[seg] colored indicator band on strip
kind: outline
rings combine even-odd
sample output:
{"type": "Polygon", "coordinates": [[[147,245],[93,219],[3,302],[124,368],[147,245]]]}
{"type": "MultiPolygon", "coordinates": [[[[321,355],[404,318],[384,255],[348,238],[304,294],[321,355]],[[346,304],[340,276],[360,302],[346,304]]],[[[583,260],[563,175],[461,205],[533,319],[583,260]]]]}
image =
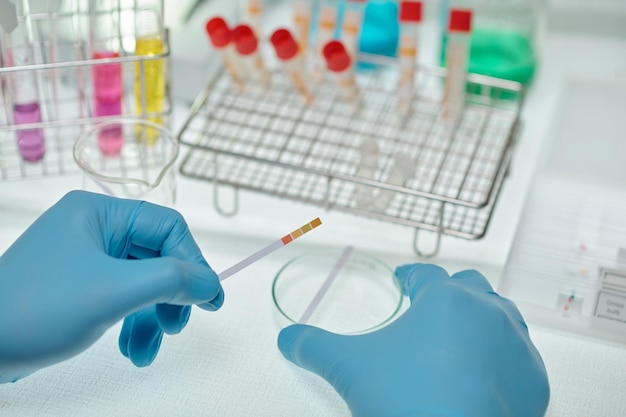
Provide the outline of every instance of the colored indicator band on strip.
{"type": "Polygon", "coordinates": [[[306,224],[290,233],[290,234],[286,235],[281,239],[284,245],[287,244],[317,227],[321,225],[322,223],[319,217],[306,224]]]}
{"type": "Polygon", "coordinates": [[[219,280],[222,281],[250,265],[289,243],[305,233],[322,224],[321,220],[317,218],[298,229],[290,234],[284,236],[284,237],[273,242],[227,269],[218,274],[219,280]]]}

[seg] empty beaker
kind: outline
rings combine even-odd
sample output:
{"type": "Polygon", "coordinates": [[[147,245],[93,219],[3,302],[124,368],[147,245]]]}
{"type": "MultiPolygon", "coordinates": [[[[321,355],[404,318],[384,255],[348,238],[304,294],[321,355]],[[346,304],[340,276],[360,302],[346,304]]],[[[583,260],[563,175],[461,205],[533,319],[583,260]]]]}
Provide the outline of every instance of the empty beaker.
{"type": "Polygon", "coordinates": [[[170,207],[175,203],[176,186],[174,164],[179,152],[179,144],[175,137],[163,126],[146,120],[129,118],[127,119],[113,119],[95,125],[81,134],[74,146],[73,155],[76,162],[83,171],[83,186],[85,190],[97,192],[116,197],[143,200],[170,207]],[[110,131],[115,128],[123,134],[124,140],[119,154],[114,155],[103,153],[99,145],[99,140],[103,132],[110,131]]]}

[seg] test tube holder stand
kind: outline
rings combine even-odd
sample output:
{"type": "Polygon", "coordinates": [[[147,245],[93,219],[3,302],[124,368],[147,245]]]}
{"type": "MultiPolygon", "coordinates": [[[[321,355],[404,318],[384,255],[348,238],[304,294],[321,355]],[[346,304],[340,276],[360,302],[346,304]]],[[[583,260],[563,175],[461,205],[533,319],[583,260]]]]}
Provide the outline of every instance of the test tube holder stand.
{"type": "Polygon", "coordinates": [[[474,74],[468,76],[468,91],[462,114],[452,123],[443,116],[442,100],[446,69],[422,66],[417,69],[415,91],[408,110],[400,112],[396,100],[397,74],[393,71],[394,63],[391,59],[367,56],[361,60],[369,62],[368,68],[358,72],[357,77],[360,93],[358,100],[344,98],[331,80],[321,78],[311,86],[314,96],[311,105],[304,102],[288,76],[276,67],[272,70],[270,87],[249,83],[240,91],[220,67],[196,100],[186,121],[178,134],[179,141],[191,147],[180,165],[181,175],[212,182],[214,186],[214,204],[217,211],[227,216],[236,214],[238,207],[238,189],[246,189],[415,228],[413,246],[419,256],[430,257],[438,252],[442,235],[449,235],[471,240],[484,237],[508,168],[520,123],[520,113],[524,92],[521,84],[474,74]],[[380,149],[379,163],[373,179],[357,176],[360,143],[366,138],[376,141],[380,149]],[[396,194],[384,211],[359,207],[355,201],[356,186],[372,187],[373,194],[389,189],[396,194]],[[409,155],[416,164],[413,176],[401,187],[386,182],[397,151],[409,155]],[[436,244],[427,251],[419,248],[419,234],[422,230],[437,233],[436,244]],[[235,200],[225,210],[218,193],[219,186],[232,186],[235,200]]]}
{"type": "MultiPolygon", "coordinates": [[[[111,35],[110,42],[121,44],[120,57],[107,59],[107,63],[121,64],[124,83],[121,114],[114,116],[94,116],[93,108],[92,68],[103,61],[91,59],[89,52],[89,13],[88,2],[64,2],[67,8],[61,7],[61,1],[37,2],[18,16],[18,25],[27,23],[28,35],[33,51],[33,62],[27,65],[15,66],[0,66],[0,181],[22,180],[77,173],[79,169],[72,156],[73,146],[77,138],[94,124],[115,118],[161,119],[165,127],[169,125],[172,108],[170,87],[170,53],[167,28],[165,32],[163,53],[141,56],[134,55],[133,17],[137,12],[135,3],[126,4],[120,0],[112,0],[109,4],[112,19],[116,18],[126,21],[127,25],[111,35]],[[21,76],[31,73],[35,81],[42,118],[41,122],[15,125],[12,113],[12,99],[9,87],[12,77],[21,76]],[[162,112],[147,113],[138,109],[135,103],[135,82],[139,85],[141,95],[145,97],[144,71],[139,71],[139,79],[136,79],[136,67],[140,68],[154,60],[163,60],[166,87],[162,112]],[[43,129],[46,145],[46,152],[42,160],[35,162],[24,162],[19,153],[15,133],[29,129],[43,129]],[[38,9],[33,6],[38,5],[43,9],[38,9]]],[[[126,167],[142,166],[145,162],[138,159],[135,154],[122,152],[120,157],[126,167]]],[[[6,56],[5,43],[0,41],[0,56],[6,56]]],[[[162,0],[155,0],[155,4],[160,4],[162,10],[162,0]]],[[[5,35],[0,27],[0,39],[5,35]]]]}

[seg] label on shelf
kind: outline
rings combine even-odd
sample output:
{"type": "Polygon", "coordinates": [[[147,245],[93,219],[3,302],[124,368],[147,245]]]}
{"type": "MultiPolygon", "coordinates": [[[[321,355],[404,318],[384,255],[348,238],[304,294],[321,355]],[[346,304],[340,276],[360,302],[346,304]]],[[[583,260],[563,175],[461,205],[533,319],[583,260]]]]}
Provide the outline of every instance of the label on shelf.
{"type": "Polygon", "coordinates": [[[596,308],[595,316],[597,317],[614,320],[626,323],[626,293],[620,294],[604,291],[600,291],[596,308]]]}
{"type": "Polygon", "coordinates": [[[603,268],[600,272],[602,283],[602,289],[610,289],[615,291],[624,292],[626,296],[626,271],[612,270],[603,268]]]}

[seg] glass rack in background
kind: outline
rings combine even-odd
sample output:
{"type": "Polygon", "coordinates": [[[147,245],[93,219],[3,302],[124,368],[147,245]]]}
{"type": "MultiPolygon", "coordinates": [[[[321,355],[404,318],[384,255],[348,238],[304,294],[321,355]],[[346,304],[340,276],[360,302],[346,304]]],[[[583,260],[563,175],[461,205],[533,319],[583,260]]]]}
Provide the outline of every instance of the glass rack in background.
{"type": "MultiPolygon", "coordinates": [[[[17,180],[79,171],[72,157],[72,148],[77,138],[94,124],[118,118],[146,119],[167,126],[171,110],[171,97],[169,89],[169,49],[167,31],[163,24],[163,0],[94,0],[76,1],[54,0],[29,4],[29,0],[16,0],[18,27],[8,33],[0,28],[2,65],[0,69],[0,180],[17,180]]],[[[122,157],[128,166],[144,163],[135,156],[122,151],[122,129],[114,126],[102,132],[98,140],[103,159],[111,156],[122,157]]]]}
{"type": "Polygon", "coordinates": [[[363,69],[357,72],[358,98],[347,98],[328,75],[312,80],[310,103],[305,100],[283,68],[267,61],[271,76],[269,88],[260,83],[248,82],[241,91],[223,69],[218,70],[198,97],[189,116],[178,135],[182,143],[192,147],[182,162],[180,170],[183,175],[213,182],[215,208],[223,215],[234,215],[237,209],[237,193],[232,204],[222,204],[217,188],[226,185],[237,190],[241,188],[415,228],[414,248],[419,255],[431,256],[437,253],[442,234],[467,239],[479,239],[485,235],[503,180],[506,175],[520,122],[523,88],[517,83],[474,74],[468,75],[465,102],[460,114],[454,121],[446,117],[442,107],[446,69],[422,66],[417,67],[410,103],[399,107],[397,90],[398,74],[396,61],[391,58],[362,55],[360,59],[363,69]],[[437,233],[436,246],[427,251],[419,248],[417,233],[421,230],[437,233]],[[370,198],[361,198],[369,191],[370,198]]]}

